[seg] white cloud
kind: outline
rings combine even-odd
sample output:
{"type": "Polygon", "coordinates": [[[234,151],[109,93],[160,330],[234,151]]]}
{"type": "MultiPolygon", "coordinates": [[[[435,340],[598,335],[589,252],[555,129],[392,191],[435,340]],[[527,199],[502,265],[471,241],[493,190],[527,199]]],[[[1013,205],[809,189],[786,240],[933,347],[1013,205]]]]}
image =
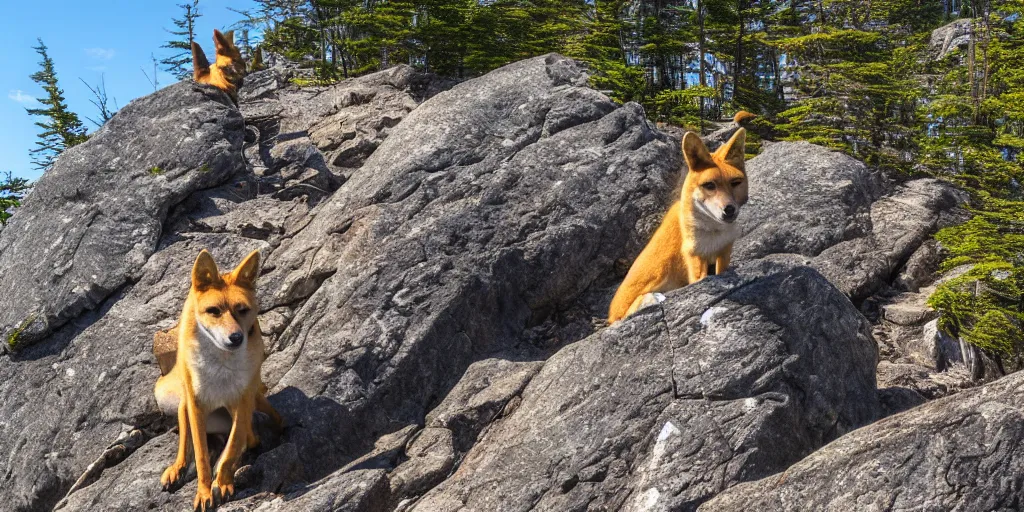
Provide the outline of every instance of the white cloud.
{"type": "Polygon", "coordinates": [[[10,90],[8,94],[8,98],[21,103],[28,104],[32,103],[36,103],[37,101],[34,97],[26,94],[20,90],[10,90]]]}
{"type": "Polygon", "coordinates": [[[103,60],[109,60],[113,58],[115,54],[115,50],[111,48],[95,48],[88,48],[84,49],[85,53],[90,57],[94,59],[103,60]]]}

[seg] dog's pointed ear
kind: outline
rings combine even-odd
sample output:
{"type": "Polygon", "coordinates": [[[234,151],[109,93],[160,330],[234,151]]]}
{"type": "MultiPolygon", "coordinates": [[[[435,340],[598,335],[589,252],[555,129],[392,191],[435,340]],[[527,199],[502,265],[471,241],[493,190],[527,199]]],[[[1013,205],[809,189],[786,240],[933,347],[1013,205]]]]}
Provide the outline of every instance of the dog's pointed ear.
{"type": "Polygon", "coordinates": [[[222,282],[218,269],[210,253],[204,249],[199,254],[194,264],[192,272],[192,282],[193,288],[202,291],[218,285],[222,282]]]}
{"type": "Polygon", "coordinates": [[[233,45],[233,30],[226,33],[222,33],[218,30],[214,28],[214,40],[216,52],[219,54],[227,52],[233,45]]]}
{"type": "Polygon", "coordinates": [[[687,132],[684,136],[682,142],[682,151],[689,170],[697,172],[715,166],[710,153],[700,137],[695,132],[687,132]]]}
{"type": "Polygon", "coordinates": [[[717,152],[725,162],[741,170],[745,170],[745,138],[746,130],[741,127],[734,134],[717,152]]]}
{"type": "Polygon", "coordinates": [[[210,64],[204,52],[199,44],[194,41],[191,43],[193,66],[193,78],[197,81],[206,76],[210,73],[210,64]]]}
{"type": "Polygon", "coordinates": [[[250,253],[239,265],[232,273],[234,284],[255,290],[255,281],[259,274],[260,254],[258,250],[250,253]]]}

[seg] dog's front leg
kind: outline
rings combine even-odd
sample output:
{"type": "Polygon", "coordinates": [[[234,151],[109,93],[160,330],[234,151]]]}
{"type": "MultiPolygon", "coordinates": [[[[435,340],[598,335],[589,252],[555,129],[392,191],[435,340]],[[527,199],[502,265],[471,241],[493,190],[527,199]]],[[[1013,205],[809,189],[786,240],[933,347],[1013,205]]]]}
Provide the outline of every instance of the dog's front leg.
{"type": "Polygon", "coordinates": [[[731,257],[732,243],[724,248],[722,250],[716,257],[716,270],[715,274],[720,275],[724,273],[727,269],[730,263],[731,257]]]}
{"type": "Polygon", "coordinates": [[[693,284],[701,280],[707,276],[708,270],[708,262],[702,257],[695,255],[684,255],[688,280],[688,284],[693,284]]]}
{"type": "Polygon", "coordinates": [[[163,473],[161,477],[161,483],[164,490],[172,490],[175,486],[179,484],[184,476],[184,472],[188,462],[188,454],[191,441],[190,436],[187,401],[183,398],[179,400],[178,413],[179,440],[177,454],[175,461],[163,473]]]}
{"type": "Polygon", "coordinates": [[[226,501],[234,494],[233,479],[236,464],[244,451],[248,440],[252,435],[252,417],[254,410],[254,397],[250,396],[241,401],[231,412],[233,420],[231,431],[224,451],[220,458],[216,473],[216,494],[221,501],[226,501]]]}
{"type": "Polygon", "coordinates": [[[212,480],[208,449],[206,438],[205,413],[196,401],[195,392],[187,385],[184,399],[188,406],[189,427],[191,431],[196,463],[198,485],[197,492],[193,505],[195,510],[200,511],[212,510],[214,505],[211,486],[212,480]]]}

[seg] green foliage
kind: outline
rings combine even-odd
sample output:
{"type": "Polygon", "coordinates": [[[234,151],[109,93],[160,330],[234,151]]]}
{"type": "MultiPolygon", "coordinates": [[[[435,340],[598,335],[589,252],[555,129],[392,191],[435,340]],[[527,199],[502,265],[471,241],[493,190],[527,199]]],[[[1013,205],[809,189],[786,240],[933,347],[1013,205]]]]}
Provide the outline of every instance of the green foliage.
{"type": "Polygon", "coordinates": [[[289,79],[290,83],[298,87],[304,87],[327,86],[337,83],[340,79],[332,78],[323,78],[315,76],[310,77],[294,76],[289,79]]]}
{"type": "Polygon", "coordinates": [[[22,322],[9,333],[6,341],[9,348],[12,351],[18,348],[19,340],[23,332],[36,320],[36,314],[31,315],[22,322]]]}
{"type": "Polygon", "coordinates": [[[957,52],[944,61],[932,64],[930,71],[938,75],[933,99],[921,107],[922,117],[928,121],[920,140],[920,165],[928,171],[948,179],[969,192],[972,197],[972,219],[962,225],[944,228],[935,236],[950,254],[942,266],[947,270],[960,265],[974,265],[966,274],[940,285],[929,303],[941,313],[940,321],[945,329],[1001,358],[1016,358],[1019,367],[1024,340],[1024,199],[1020,186],[1024,181],[1024,164],[1020,157],[1024,132],[1024,112],[1020,103],[1024,77],[1020,67],[1024,62],[1024,5],[1011,2],[993,3],[995,15],[986,23],[975,19],[975,74],[970,74],[971,48],[965,53],[957,52]]]}
{"type": "Polygon", "coordinates": [[[929,300],[929,305],[942,313],[940,327],[983,349],[1004,357],[1014,355],[1024,346],[1021,327],[1024,323],[1024,315],[1020,310],[1020,298],[1024,289],[1024,274],[1018,266],[1004,261],[993,260],[975,265],[965,274],[940,285],[929,300]]]}
{"type": "Polygon", "coordinates": [[[63,92],[60,88],[52,59],[48,56],[45,44],[39,39],[39,46],[32,47],[43,58],[39,64],[41,69],[29,77],[42,86],[47,96],[37,99],[44,107],[26,109],[29,115],[40,117],[44,120],[33,123],[43,130],[38,135],[40,140],[35,143],[37,148],[30,150],[35,168],[47,170],[61,152],[68,148],[87,141],[86,129],[76,114],[69,109],[65,101],[63,92]]]}
{"type": "Polygon", "coordinates": [[[7,221],[12,215],[12,210],[19,206],[23,198],[29,187],[27,179],[14,177],[9,170],[0,182],[0,223],[5,225],[7,221]]]}
{"type": "Polygon", "coordinates": [[[150,168],[149,167],[148,171],[150,174],[155,176],[157,175],[161,175],[165,173],[165,170],[158,166],[154,166],[150,168]]]}
{"type": "Polygon", "coordinates": [[[919,46],[911,44],[893,49],[889,40],[878,33],[852,29],[828,29],[823,31],[803,36],[780,39],[774,43],[791,58],[801,63],[802,78],[797,88],[801,97],[792,108],[779,113],[777,128],[786,140],[805,140],[844,151],[872,165],[897,172],[909,173],[912,163],[910,156],[916,149],[919,122],[916,110],[924,92],[917,82],[919,46]]]}
{"type": "Polygon", "coordinates": [[[658,121],[664,121],[675,125],[687,127],[696,127],[700,125],[701,99],[718,99],[718,91],[708,86],[695,86],[687,89],[659,91],[651,101],[647,109],[648,116],[658,121]]]}
{"type": "Polygon", "coordinates": [[[945,228],[935,236],[950,254],[943,263],[942,270],[949,270],[961,265],[974,265],[969,272],[938,286],[928,304],[942,313],[941,322],[945,329],[980,347],[1003,356],[1015,355],[1024,347],[1021,328],[1024,324],[1024,226],[1024,201],[992,197],[982,190],[975,189],[978,205],[973,210],[974,217],[964,224],[945,228]]]}
{"type": "Polygon", "coordinates": [[[516,60],[553,51],[565,51],[582,30],[587,4],[581,0],[496,0],[488,2],[473,0],[387,0],[375,2],[357,2],[350,0],[291,1],[279,0],[259,0],[257,9],[243,13],[246,17],[241,26],[262,28],[264,38],[260,47],[315,69],[317,79],[326,82],[384,69],[400,63],[409,64],[421,70],[458,78],[477,76],[516,60]]]}

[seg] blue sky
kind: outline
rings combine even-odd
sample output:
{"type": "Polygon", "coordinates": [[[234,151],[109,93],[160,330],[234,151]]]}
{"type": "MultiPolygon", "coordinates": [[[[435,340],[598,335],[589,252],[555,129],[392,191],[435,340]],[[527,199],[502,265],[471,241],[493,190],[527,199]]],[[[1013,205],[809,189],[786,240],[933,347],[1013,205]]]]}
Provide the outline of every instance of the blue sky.
{"type": "MultiPolygon", "coordinates": [[[[96,118],[96,109],[90,102],[91,94],[79,77],[92,84],[98,83],[102,74],[105,80],[108,96],[116,99],[119,106],[124,106],[132,99],[154,92],[142,69],[152,74],[151,52],[158,60],[171,54],[159,47],[172,37],[165,29],[174,28],[170,19],[180,16],[181,10],[177,5],[185,0],[125,0],[94,2],[75,0],[58,0],[37,4],[30,2],[5,2],[0,42],[4,52],[3,64],[0,68],[0,163],[0,171],[11,171],[16,175],[35,180],[41,172],[32,168],[29,151],[34,145],[38,130],[24,108],[39,105],[33,99],[42,95],[42,89],[28,78],[38,69],[39,55],[32,49],[38,36],[42,38],[55,65],[60,84],[70,107],[92,131],[96,128],[84,116],[96,118]]],[[[212,51],[212,29],[228,29],[241,17],[227,8],[245,9],[253,7],[251,0],[200,0],[200,10],[203,15],[197,22],[197,38],[209,55],[212,51]]],[[[159,83],[162,88],[176,81],[172,76],[160,72],[159,83]]]]}

